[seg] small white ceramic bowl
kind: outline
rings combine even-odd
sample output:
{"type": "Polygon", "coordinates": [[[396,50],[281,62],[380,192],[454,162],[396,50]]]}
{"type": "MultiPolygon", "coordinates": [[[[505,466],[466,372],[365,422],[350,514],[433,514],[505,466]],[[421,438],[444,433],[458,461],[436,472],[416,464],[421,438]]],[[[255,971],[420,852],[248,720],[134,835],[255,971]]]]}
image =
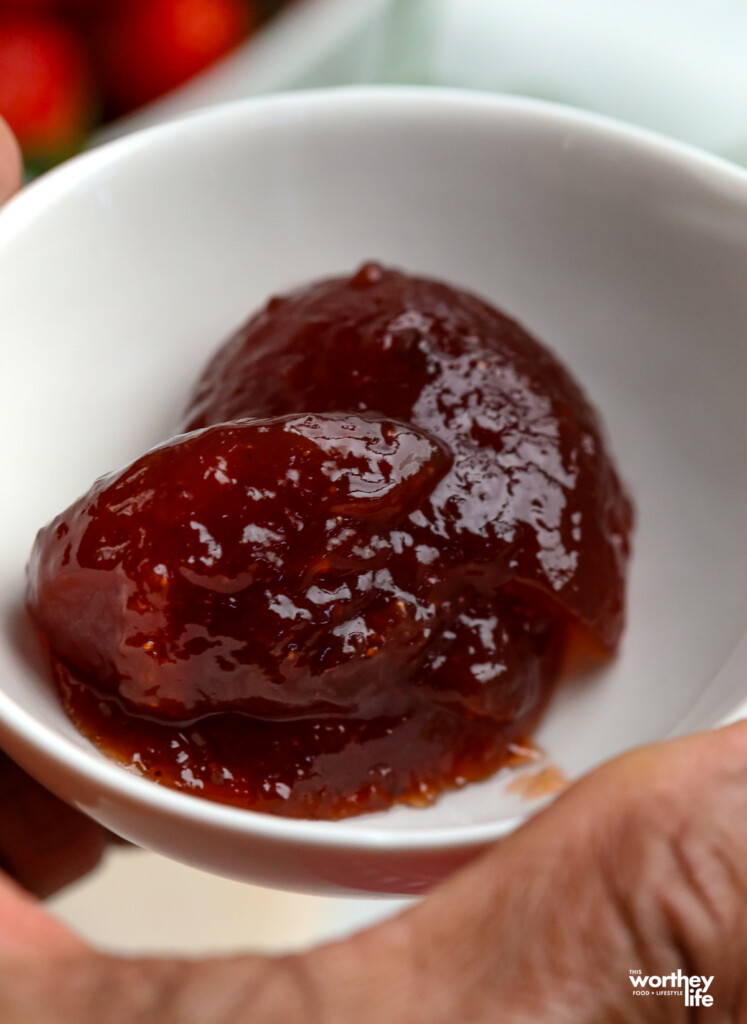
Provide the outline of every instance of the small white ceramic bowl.
{"type": "Polygon", "coordinates": [[[0,540],[3,630],[0,654],[0,742],[24,767],[55,792],[132,841],[225,876],[322,893],[420,893],[492,840],[514,829],[536,806],[506,791],[506,773],[445,796],[429,809],[404,808],[338,823],[293,821],[222,806],[152,784],[105,759],[67,722],[43,670],[35,669],[20,628],[25,563],[36,530],[103,473],[130,460],[171,432],[189,388],[212,349],[270,293],[374,258],[473,289],[510,311],[559,353],[601,409],[638,510],[626,637],[620,656],[604,673],[560,691],[536,738],[571,779],[626,747],[737,717],[747,692],[747,400],[747,174],[679,145],[584,114],[534,102],[437,91],[375,89],[292,95],[232,105],[130,137],[73,161],[25,191],[0,214],[0,307],[3,525],[0,540]]]}

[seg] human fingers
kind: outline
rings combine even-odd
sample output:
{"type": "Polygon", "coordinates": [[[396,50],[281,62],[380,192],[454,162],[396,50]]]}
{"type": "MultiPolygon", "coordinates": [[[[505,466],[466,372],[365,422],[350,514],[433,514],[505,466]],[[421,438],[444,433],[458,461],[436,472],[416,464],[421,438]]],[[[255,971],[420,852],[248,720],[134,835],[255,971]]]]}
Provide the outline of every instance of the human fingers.
{"type": "Polygon", "coordinates": [[[359,1024],[420,1024],[623,1024],[628,1021],[692,1021],[698,1010],[685,1006],[683,976],[700,978],[713,1002],[713,1021],[747,1020],[747,997],[742,983],[747,949],[747,723],[641,749],[606,764],[570,788],[557,801],[445,883],[412,910],[351,940],[318,949],[305,957],[300,965],[313,988],[319,1019],[334,1024],[353,1019],[359,1024]],[[637,995],[631,977],[651,978],[660,983],[651,996],[637,995]]]}
{"type": "MultiPolygon", "coordinates": [[[[705,978],[719,1020],[742,1020],[747,1012],[747,998],[742,983],[747,951],[747,722],[734,726],[640,749],[605,765],[582,780],[536,818],[447,883],[410,916],[420,971],[441,981],[429,987],[433,1013],[442,1012],[451,1023],[526,1020],[549,1022],[652,1021],[692,1020],[693,1010],[685,1007],[683,975],[705,978]],[[631,980],[633,970],[656,980],[671,979],[648,997],[638,996],[631,980]]],[[[430,1006],[424,990],[422,1005],[430,1006]]]]}
{"type": "Polygon", "coordinates": [[[104,850],[108,835],[100,826],[54,796],[24,772],[0,750],[0,868],[36,896],[45,897],[84,876],[98,864],[104,850]]]}
{"type": "Polygon", "coordinates": [[[8,198],[20,187],[22,176],[22,162],[20,149],[16,140],[4,119],[0,116],[0,202],[4,202],[8,198]]]}

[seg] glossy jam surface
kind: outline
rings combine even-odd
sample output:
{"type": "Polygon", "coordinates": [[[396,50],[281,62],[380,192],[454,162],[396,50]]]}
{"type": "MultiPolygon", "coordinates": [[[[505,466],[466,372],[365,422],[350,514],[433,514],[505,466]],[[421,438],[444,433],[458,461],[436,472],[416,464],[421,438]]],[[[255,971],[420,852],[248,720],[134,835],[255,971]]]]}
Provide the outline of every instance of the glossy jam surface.
{"type": "Polygon", "coordinates": [[[29,604],[50,645],[64,705],[79,727],[106,751],[166,784],[238,805],[294,816],[336,817],[385,808],[397,799],[424,804],[445,788],[486,776],[505,761],[510,745],[529,735],[551,693],[572,634],[614,653],[622,629],[631,509],[604,444],[597,416],[563,366],[518,325],[479,299],[446,285],[367,265],[351,277],[323,281],[270,301],[213,359],[200,380],[185,420],[185,433],[146,454],[122,472],[103,479],[38,535],[29,567],[29,604]]]}

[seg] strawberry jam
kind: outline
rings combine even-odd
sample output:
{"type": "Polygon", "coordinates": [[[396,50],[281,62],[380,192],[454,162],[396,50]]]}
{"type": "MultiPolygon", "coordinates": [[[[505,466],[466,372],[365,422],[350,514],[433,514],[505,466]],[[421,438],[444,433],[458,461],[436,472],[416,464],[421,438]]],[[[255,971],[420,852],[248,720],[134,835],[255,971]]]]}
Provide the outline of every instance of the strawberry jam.
{"type": "Polygon", "coordinates": [[[157,781],[213,799],[289,816],[338,817],[389,807],[393,802],[427,803],[444,789],[487,776],[507,760],[510,745],[527,737],[549,699],[570,645],[581,641],[613,654],[622,632],[631,507],[606,450],[596,414],[563,366],[519,325],[473,295],[369,263],[351,277],[318,282],[268,303],[214,356],[197,385],[181,434],[95,486],[38,535],[29,567],[29,604],[50,645],[59,690],[71,718],[99,747],[157,781]]]}

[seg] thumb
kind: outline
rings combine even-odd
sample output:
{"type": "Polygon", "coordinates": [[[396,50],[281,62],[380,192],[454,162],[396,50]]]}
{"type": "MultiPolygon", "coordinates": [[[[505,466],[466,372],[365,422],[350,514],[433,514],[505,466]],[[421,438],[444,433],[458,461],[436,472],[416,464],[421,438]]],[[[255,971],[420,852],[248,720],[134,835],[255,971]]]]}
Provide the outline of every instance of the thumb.
{"type": "Polygon", "coordinates": [[[4,875],[0,874],[0,963],[25,961],[30,957],[55,957],[81,953],[86,947],[82,941],[43,909],[41,904],[4,875]]]}
{"type": "Polygon", "coordinates": [[[692,1020],[694,1011],[685,1007],[682,989],[637,997],[630,980],[632,970],[659,977],[678,973],[709,977],[715,1020],[747,1019],[747,998],[742,983],[747,950],[747,722],[723,729],[643,748],[612,761],[574,785],[551,806],[448,882],[407,916],[420,977],[434,979],[416,995],[423,1020],[476,1024],[519,1021],[568,1022],[692,1020]]]}
{"type": "Polygon", "coordinates": [[[8,198],[20,187],[22,176],[22,162],[20,148],[7,123],[0,115],[0,204],[8,198]]]}

